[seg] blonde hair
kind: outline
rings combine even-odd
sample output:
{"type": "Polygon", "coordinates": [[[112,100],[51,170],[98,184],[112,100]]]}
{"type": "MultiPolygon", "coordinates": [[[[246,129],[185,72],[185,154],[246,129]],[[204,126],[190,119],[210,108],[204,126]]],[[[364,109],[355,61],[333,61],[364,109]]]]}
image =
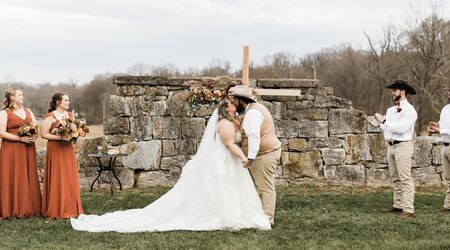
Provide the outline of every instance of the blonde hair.
{"type": "Polygon", "coordinates": [[[229,105],[227,101],[232,101],[227,97],[229,96],[225,96],[219,103],[218,108],[219,120],[226,119],[230,121],[235,125],[236,129],[239,129],[240,123],[238,119],[236,119],[230,115],[226,109],[230,106],[229,105]]]}
{"type": "Polygon", "coordinates": [[[10,87],[12,88],[8,88],[5,92],[5,98],[3,102],[4,106],[3,109],[9,109],[14,110],[14,109],[11,97],[15,96],[17,93],[17,91],[23,91],[19,88],[15,87],[10,87]]]}

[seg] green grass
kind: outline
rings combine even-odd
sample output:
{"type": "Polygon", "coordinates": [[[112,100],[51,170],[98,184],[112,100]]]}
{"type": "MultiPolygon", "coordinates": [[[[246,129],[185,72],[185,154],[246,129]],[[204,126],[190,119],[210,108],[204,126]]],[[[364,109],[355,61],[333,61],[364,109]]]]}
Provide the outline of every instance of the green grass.
{"type": "MultiPolygon", "coordinates": [[[[69,248],[100,249],[112,248],[135,249],[282,249],[450,249],[450,214],[440,214],[435,211],[443,204],[444,189],[423,189],[416,192],[416,214],[414,218],[406,221],[398,219],[393,215],[380,212],[380,210],[391,205],[391,189],[371,190],[356,188],[347,188],[300,186],[301,187],[279,188],[275,228],[270,231],[246,230],[235,232],[224,231],[206,232],[191,232],[137,233],[124,234],[116,233],[90,233],[73,231],[68,220],[45,220],[41,218],[21,219],[12,219],[0,221],[0,247],[9,249],[26,248],[54,249],[69,248]]],[[[83,192],[82,197],[86,213],[101,214],[105,212],[139,207],[143,207],[163,194],[168,188],[147,188],[145,189],[135,189],[116,193],[112,198],[108,191],[83,192]]]]}

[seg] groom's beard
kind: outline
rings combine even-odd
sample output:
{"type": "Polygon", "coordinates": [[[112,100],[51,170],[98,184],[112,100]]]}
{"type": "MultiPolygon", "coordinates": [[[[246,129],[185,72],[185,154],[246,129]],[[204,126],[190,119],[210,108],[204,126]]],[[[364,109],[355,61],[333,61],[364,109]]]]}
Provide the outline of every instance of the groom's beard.
{"type": "Polygon", "coordinates": [[[242,105],[243,104],[239,102],[236,108],[237,108],[237,112],[240,114],[244,112],[245,111],[245,107],[242,105]]]}
{"type": "Polygon", "coordinates": [[[395,102],[397,102],[401,99],[401,95],[396,95],[398,96],[395,96],[391,99],[395,102]]]}

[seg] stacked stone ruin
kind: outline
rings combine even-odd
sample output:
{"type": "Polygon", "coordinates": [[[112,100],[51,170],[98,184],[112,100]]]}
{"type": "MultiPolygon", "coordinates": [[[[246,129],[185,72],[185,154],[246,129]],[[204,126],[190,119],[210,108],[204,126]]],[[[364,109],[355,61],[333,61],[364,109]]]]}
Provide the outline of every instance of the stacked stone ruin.
{"type": "MultiPolygon", "coordinates": [[[[283,143],[282,157],[278,170],[277,184],[282,185],[294,185],[302,183],[329,183],[340,185],[391,186],[386,157],[387,146],[380,131],[368,124],[366,114],[362,111],[353,108],[351,101],[333,95],[333,88],[323,87],[317,83],[298,80],[261,79],[252,81],[253,86],[261,88],[300,89],[302,94],[297,97],[264,96],[260,100],[272,113],[276,123],[278,136],[283,143]]],[[[113,83],[117,93],[109,97],[111,116],[104,123],[105,137],[85,140],[77,153],[79,162],[81,185],[86,188],[96,175],[95,168],[96,162],[88,158],[86,154],[96,152],[96,146],[110,144],[121,148],[122,152],[128,152],[128,156],[119,161],[119,177],[126,187],[137,186],[173,185],[177,180],[186,161],[195,153],[200,141],[207,122],[215,107],[205,106],[194,112],[188,106],[172,97],[186,88],[182,84],[189,79],[171,78],[145,76],[114,76],[113,83]]],[[[442,146],[438,137],[416,137],[413,170],[413,176],[417,185],[441,185],[441,167],[440,154],[442,146]]],[[[107,182],[109,178],[102,178],[102,182],[107,182]]]]}

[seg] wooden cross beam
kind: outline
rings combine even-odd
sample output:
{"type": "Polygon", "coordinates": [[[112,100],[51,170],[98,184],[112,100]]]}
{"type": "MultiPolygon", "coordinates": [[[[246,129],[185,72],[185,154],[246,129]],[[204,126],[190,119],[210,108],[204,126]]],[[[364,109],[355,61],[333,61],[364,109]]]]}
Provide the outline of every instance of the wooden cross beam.
{"type": "MultiPolygon", "coordinates": [[[[256,89],[256,95],[259,96],[298,96],[302,95],[300,90],[292,89],[256,89]]],[[[249,46],[244,46],[243,49],[243,56],[242,81],[243,85],[248,85],[249,83],[249,46]]],[[[312,81],[316,82],[319,80],[315,79],[302,79],[305,81],[312,81]]]]}

